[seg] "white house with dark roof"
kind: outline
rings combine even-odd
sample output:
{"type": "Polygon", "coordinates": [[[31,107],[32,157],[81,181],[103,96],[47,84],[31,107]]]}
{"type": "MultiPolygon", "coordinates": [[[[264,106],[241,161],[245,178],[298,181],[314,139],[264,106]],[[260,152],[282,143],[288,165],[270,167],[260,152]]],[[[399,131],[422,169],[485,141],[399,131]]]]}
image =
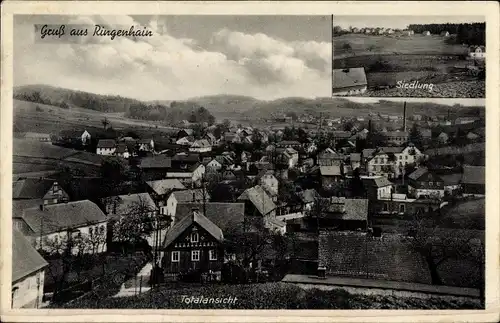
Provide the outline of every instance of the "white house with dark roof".
{"type": "Polygon", "coordinates": [[[202,153],[210,152],[212,150],[212,146],[208,140],[206,139],[201,139],[194,141],[192,145],[189,147],[189,151],[191,152],[202,153]]]}
{"type": "Polygon", "coordinates": [[[166,214],[166,207],[167,199],[173,191],[185,190],[187,188],[177,179],[165,179],[161,180],[150,181],[146,182],[147,188],[149,193],[152,198],[156,203],[159,208],[160,214],[166,214]]]}
{"type": "Polygon", "coordinates": [[[175,218],[177,222],[192,214],[192,210],[196,209],[222,230],[224,234],[228,233],[242,226],[244,222],[245,212],[245,207],[244,203],[207,202],[206,203],[200,202],[188,202],[186,203],[178,203],[175,214],[175,218]]]}
{"type": "Polygon", "coordinates": [[[106,251],[106,237],[107,233],[106,228],[108,219],[99,207],[94,203],[88,200],[79,201],[48,205],[41,205],[23,210],[21,214],[15,217],[14,221],[24,221],[25,225],[17,227],[22,227],[25,235],[30,239],[36,249],[41,249],[49,253],[60,252],[61,248],[65,248],[69,240],[74,240],[84,238],[90,238],[87,244],[75,246],[72,251],[75,252],[80,251],[84,253],[98,253],[106,251]]]}
{"type": "Polygon", "coordinates": [[[431,172],[425,167],[418,167],[415,171],[408,175],[408,194],[417,198],[422,197],[420,196],[429,197],[442,198],[444,195],[444,181],[438,175],[433,172],[431,172]]]}
{"type": "Polygon", "coordinates": [[[44,286],[45,270],[48,264],[23,235],[22,233],[15,229],[12,229],[12,275],[11,298],[11,309],[26,308],[41,308],[42,300],[44,293],[44,286]]]}
{"type": "Polygon", "coordinates": [[[24,138],[28,140],[32,140],[47,143],[51,143],[51,136],[50,134],[42,133],[31,132],[27,132],[24,134],[24,138]]]}
{"type": "Polygon", "coordinates": [[[114,155],[114,154],[116,150],[116,141],[112,139],[102,139],[100,140],[99,140],[97,145],[96,154],[101,155],[109,156],[114,155]]]}
{"type": "Polygon", "coordinates": [[[367,80],[365,70],[363,67],[356,67],[358,68],[335,69],[333,71],[333,95],[341,96],[348,95],[359,95],[365,93],[367,89],[367,80]]]}
{"type": "Polygon", "coordinates": [[[204,190],[200,188],[198,189],[191,189],[175,191],[171,193],[166,202],[165,208],[162,212],[173,217],[175,223],[175,217],[178,203],[202,203],[210,201],[210,196],[207,190],[204,190]]]}
{"type": "Polygon", "coordinates": [[[177,179],[181,181],[184,185],[193,186],[197,186],[201,181],[205,173],[205,166],[201,163],[197,163],[192,165],[187,165],[185,164],[180,167],[176,168],[173,167],[167,170],[165,177],[171,179],[177,179]]]}

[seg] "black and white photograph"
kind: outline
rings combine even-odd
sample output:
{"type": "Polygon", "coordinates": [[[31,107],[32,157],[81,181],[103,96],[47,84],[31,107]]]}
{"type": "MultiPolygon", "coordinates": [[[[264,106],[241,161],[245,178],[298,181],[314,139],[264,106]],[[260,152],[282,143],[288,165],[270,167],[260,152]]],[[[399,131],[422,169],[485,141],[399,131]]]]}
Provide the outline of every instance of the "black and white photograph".
{"type": "Polygon", "coordinates": [[[340,96],[399,97],[464,98],[485,98],[486,46],[485,42],[486,26],[484,17],[470,16],[342,16],[334,15],[333,20],[333,95],[340,96]]]}
{"type": "MultiPolygon", "coordinates": [[[[63,15],[14,15],[13,54],[12,235],[12,266],[11,309],[72,309],[265,309],[269,310],[362,309],[485,309],[486,117],[484,77],[484,57],[441,59],[454,56],[442,48],[460,48],[467,52],[472,43],[484,49],[484,24],[460,25],[452,20],[431,26],[428,19],[406,18],[400,32],[410,27],[416,34],[407,36],[361,34],[353,30],[373,26],[368,21],[334,17],[332,30],[332,16],[229,15],[225,16],[128,15],[103,16],[63,15]],[[407,91],[404,98],[332,97],[332,76],[337,80],[337,71],[360,71],[365,83],[362,96],[398,94],[382,78],[435,83],[435,93],[456,98],[415,98],[407,91]],[[453,44],[435,33],[445,25],[456,37],[453,44]],[[417,60],[404,55],[423,55],[428,48],[433,59],[417,60]],[[460,63],[466,66],[450,76],[445,70],[460,63]],[[412,48],[395,49],[403,38],[412,48]],[[416,35],[424,27],[434,34],[416,35]],[[458,32],[465,28],[479,33],[458,32]]],[[[356,83],[338,91],[358,91],[356,83]]]]}

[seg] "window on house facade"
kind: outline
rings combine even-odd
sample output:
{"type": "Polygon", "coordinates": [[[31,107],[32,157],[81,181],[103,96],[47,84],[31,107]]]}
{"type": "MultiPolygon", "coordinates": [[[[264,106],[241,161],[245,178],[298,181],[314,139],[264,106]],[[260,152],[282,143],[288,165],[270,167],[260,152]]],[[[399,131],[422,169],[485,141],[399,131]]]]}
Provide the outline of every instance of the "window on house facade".
{"type": "Polygon", "coordinates": [[[174,262],[179,262],[180,260],[180,252],[178,251],[173,251],[171,254],[171,261],[174,262]]]}
{"type": "Polygon", "coordinates": [[[383,211],[388,211],[388,205],[389,204],[385,203],[383,205],[383,211]]]}
{"type": "Polygon", "coordinates": [[[209,253],[209,260],[217,260],[217,254],[216,250],[210,250],[209,253]]]}
{"type": "Polygon", "coordinates": [[[190,238],[191,243],[197,243],[199,240],[199,234],[196,232],[192,232],[190,238]]]}
{"type": "Polygon", "coordinates": [[[192,250],[191,253],[191,261],[199,261],[200,259],[200,251],[198,250],[192,250]]]}
{"type": "Polygon", "coordinates": [[[405,205],[404,204],[400,204],[399,210],[400,208],[400,213],[404,213],[405,211],[405,205]]]}
{"type": "Polygon", "coordinates": [[[399,159],[400,160],[402,160],[402,156],[400,154],[399,159]]]}
{"type": "Polygon", "coordinates": [[[406,154],[405,156],[405,160],[408,160],[408,156],[406,154]]]}

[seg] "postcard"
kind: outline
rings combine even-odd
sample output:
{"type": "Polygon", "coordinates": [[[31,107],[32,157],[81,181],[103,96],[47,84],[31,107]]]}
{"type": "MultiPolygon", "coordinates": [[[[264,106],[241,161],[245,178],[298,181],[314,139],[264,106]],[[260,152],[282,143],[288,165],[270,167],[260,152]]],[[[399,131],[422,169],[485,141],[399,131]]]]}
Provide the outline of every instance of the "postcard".
{"type": "Polygon", "coordinates": [[[432,2],[294,3],[278,2],[9,2],[2,7],[1,207],[2,211],[2,319],[7,322],[54,321],[298,322],[369,321],[497,321],[499,308],[498,279],[499,91],[499,6],[492,2],[432,2]]]}

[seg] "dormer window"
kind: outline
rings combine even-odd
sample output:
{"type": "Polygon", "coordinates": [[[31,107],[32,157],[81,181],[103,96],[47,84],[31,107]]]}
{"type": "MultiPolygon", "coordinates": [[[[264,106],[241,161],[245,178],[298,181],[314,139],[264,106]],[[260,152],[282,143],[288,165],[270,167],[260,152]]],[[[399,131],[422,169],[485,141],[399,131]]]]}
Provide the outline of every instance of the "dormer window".
{"type": "Polygon", "coordinates": [[[191,243],[198,243],[199,241],[199,236],[198,232],[192,232],[190,238],[191,243]]]}

